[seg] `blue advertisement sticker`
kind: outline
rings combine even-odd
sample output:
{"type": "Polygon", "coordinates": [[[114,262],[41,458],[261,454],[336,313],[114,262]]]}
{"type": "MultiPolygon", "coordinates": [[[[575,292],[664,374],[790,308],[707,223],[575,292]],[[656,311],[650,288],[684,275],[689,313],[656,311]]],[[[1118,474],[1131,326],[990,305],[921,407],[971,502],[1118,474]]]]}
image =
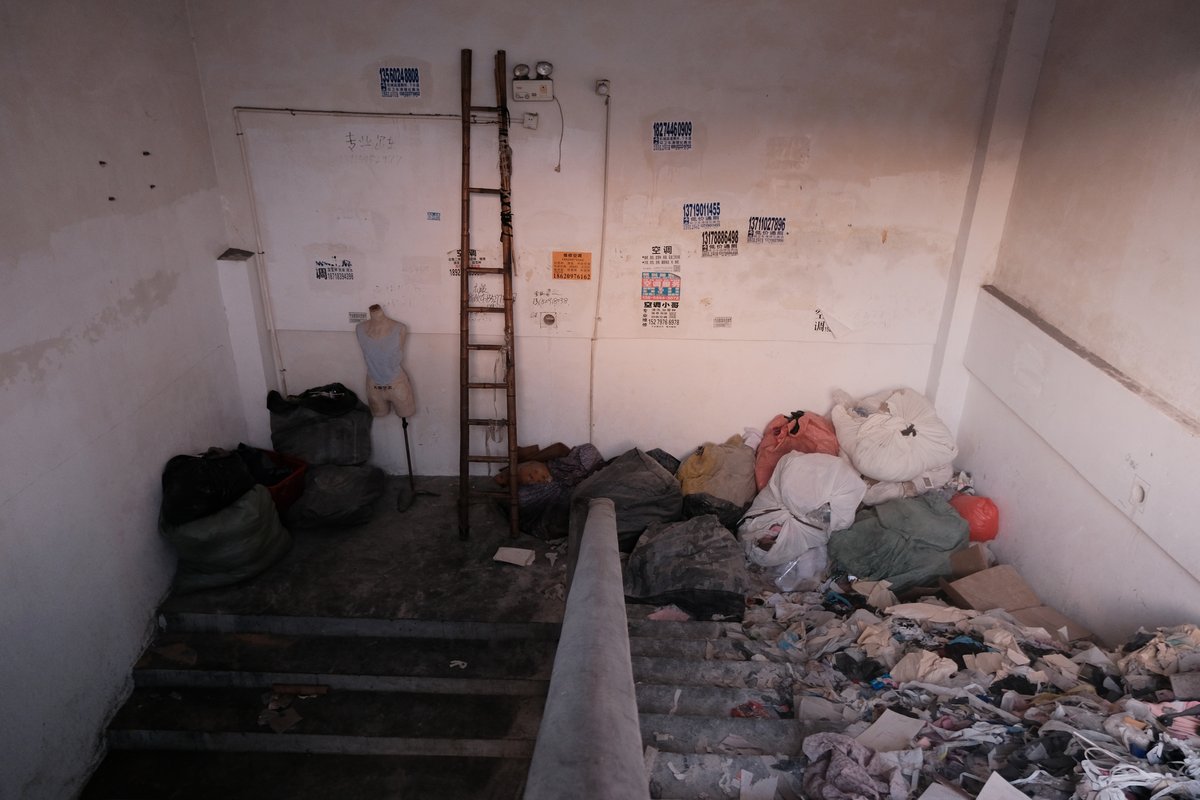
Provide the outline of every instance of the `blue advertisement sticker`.
{"type": "Polygon", "coordinates": [[[688,203],[683,205],[682,212],[683,228],[687,230],[694,229],[715,228],[720,226],[720,202],[706,202],[704,203],[688,203]]]}

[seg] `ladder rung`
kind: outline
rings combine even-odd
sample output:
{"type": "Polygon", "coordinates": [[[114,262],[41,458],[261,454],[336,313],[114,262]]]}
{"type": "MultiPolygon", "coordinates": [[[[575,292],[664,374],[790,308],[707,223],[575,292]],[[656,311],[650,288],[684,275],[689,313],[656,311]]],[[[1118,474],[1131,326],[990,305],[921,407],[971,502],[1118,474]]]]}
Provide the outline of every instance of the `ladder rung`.
{"type": "Polygon", "coordinates": [[[475,112],[498,113],[502,110],[500,106],[470,106],[470,111],[475,112]]]}
{"type": "Polygon", "coordinates": [[[504,349],[506,345],[500,344],[468,344],[466,349],[476,351],[500,351],[504,349]]]}
{"type": "Polygon", "coordinates": [[[495,489],[472,489],[471,492],[473,495],[492,496],[490,497],[508,498],[511,496],[509,490],[495,489]]]}
{"type": "Polygon", "coordinates": [[[495,195],[501,195],[501,189],[470,187],[470,192],[478,194],[495,195]]]}
{"type": "Polygon", "coordinates": [[[510,460],[508,456],[495,456],[473,455],[469,455],[467,459],[468,461],[480,463],[503,463],[507,464],[510,460]]]}
{"type": "Polygon", "coordinates": [[[508,421],[505,419],[493,419],[473,418],[468,420],[468,424],[475,426],[506,426],[508,421]]]}
{"type": "Polygon", "coordinates": [[[468,389],[495,389],[506,388],[507,384],[503,382],[474,382],[466,384],[468,389]]]}
{"type": "Polygon", "coordinates": [[[468,274],[504,274],[507,270],[501,267],[492,268],[474,267],[468,267],[468,274]]]}
{"type": "Polygon", "coordinates": [[[473,313],[503,313],[506,309],[501,306],[467,306],[466,311],[473,313]]]}

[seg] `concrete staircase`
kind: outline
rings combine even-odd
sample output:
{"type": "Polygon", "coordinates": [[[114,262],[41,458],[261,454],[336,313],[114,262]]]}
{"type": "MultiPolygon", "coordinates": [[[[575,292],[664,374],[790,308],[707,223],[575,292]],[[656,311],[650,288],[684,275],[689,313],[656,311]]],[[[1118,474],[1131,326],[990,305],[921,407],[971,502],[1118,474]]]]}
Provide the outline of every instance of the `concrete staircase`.
{"type": "Polygon", "coordinates": [[[651,798],[800,798],[801,744],[807,734],[832,729],[825,723],[794,720],[794,666],[779,659],[778,652],[742,637],[739,623],[652,621],[644,618],[646,606],[628,606],[630,648],[651,798]],[[735,712],[760,715],[770,718],[736,717],[735,712]]]}
{"type": "Polygon", "coordinates": [[[331,798],[480,798],[512,800],[521,796],[542,712],[559,626],[533,623],[488,623],[181,614],[164,618],[164,630],[134,669],[134,691],[107,731],[109,753],[83,793],[83,798],[331,798]]]}

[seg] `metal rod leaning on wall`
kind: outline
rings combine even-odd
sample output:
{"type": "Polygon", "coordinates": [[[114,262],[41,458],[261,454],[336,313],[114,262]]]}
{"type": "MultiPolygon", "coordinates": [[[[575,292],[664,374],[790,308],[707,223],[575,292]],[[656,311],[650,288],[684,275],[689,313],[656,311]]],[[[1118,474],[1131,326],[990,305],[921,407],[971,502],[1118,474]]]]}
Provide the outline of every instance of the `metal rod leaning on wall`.
{"type": "Polygon", "coordinates": [[[524,800],[637,800],[650,797],[645,769],[630,652],[614,504],[608,498],[597,498],[589,501],[570,587],[546,703],[526,784],[524,800]]]}
{"type": "MultiPolygon", "coordinates": [[[[426,119],[438,121],[452,121],[462,119],[460,114],[379,112],[327,109],[309,109],[274,107],[236,106],[233,110],[235,133],[238,139],[243,171],[255,240],[256,270],[262,300],[261,307],[269,339],[282,394],[287,395],[286,368],[283,359],[275,323],[260,222],[241,113],[281,114],[296,116],[329,116],[340,117],[426,119]]],[[[498,124],[498,119],[482,118],[470,113],[470,124],[498,124]]]]}

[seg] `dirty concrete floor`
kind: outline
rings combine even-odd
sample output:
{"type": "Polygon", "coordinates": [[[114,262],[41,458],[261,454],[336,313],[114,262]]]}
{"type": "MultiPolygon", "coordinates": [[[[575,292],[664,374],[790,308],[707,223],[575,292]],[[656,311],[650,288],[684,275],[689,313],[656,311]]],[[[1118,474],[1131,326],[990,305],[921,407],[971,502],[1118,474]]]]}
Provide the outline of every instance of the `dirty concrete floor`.
{"type": "Polygon", "coordinates": [[[409,493],[406,478],[391,478],[369,524],[347,529],[294,530],[290,553],[260,576],[235,586],[170,597],[160,610],[166,626],[134,670],[135,691],[109,729],[110,751],[81,797],[92,798],[334,797],[473,798],[516,800],[522,790],[554,654],[555,625],[564,614],[565,549],[528,536],[509,537],[507,516],[490,497],[472,502],[470,538],[464,542],[457,531],[457,477],[420,477],[414,502],[403,513],[396,510],[397,493],[409,493]],[[294,680],[334,685],[328,695],[297,701],[303,720],[278,737],[262,726],[262,705],[274,682],[294,680]],[[536,562],[526,568],[492,560],[499,546],[523,547],[537,552],[536,562]]]}
{"type": "MultiPolygon", "coordinates": [[[[258,615],[317,616],[504,622],[561,622],[564,606],[561,587],[565,580],[565,557],[544,541],[525,535],[510,539],[506,516],[491,497],[472,499],[470,539],[464,541],[458,536],[457,513],[458,477],[418,477],[416,499],[405,513],[395,511],[397,492],[408,492],[407,479],[392,477],[370,523],[351,529],[293,530],[293,547],[284,559],[253,580],[231,587],[172,597],[163,605],[163,613],[210,613],[258,615]],[[520,567],[491,560],[500,545],[532,549],[538,554],[533,566],[520,567]],[[550,551],[559,556],[553,565],[545,555],[550,551]]],[[[484,487],[491,483],[482,477],[477,485],[484,487]]]]}

